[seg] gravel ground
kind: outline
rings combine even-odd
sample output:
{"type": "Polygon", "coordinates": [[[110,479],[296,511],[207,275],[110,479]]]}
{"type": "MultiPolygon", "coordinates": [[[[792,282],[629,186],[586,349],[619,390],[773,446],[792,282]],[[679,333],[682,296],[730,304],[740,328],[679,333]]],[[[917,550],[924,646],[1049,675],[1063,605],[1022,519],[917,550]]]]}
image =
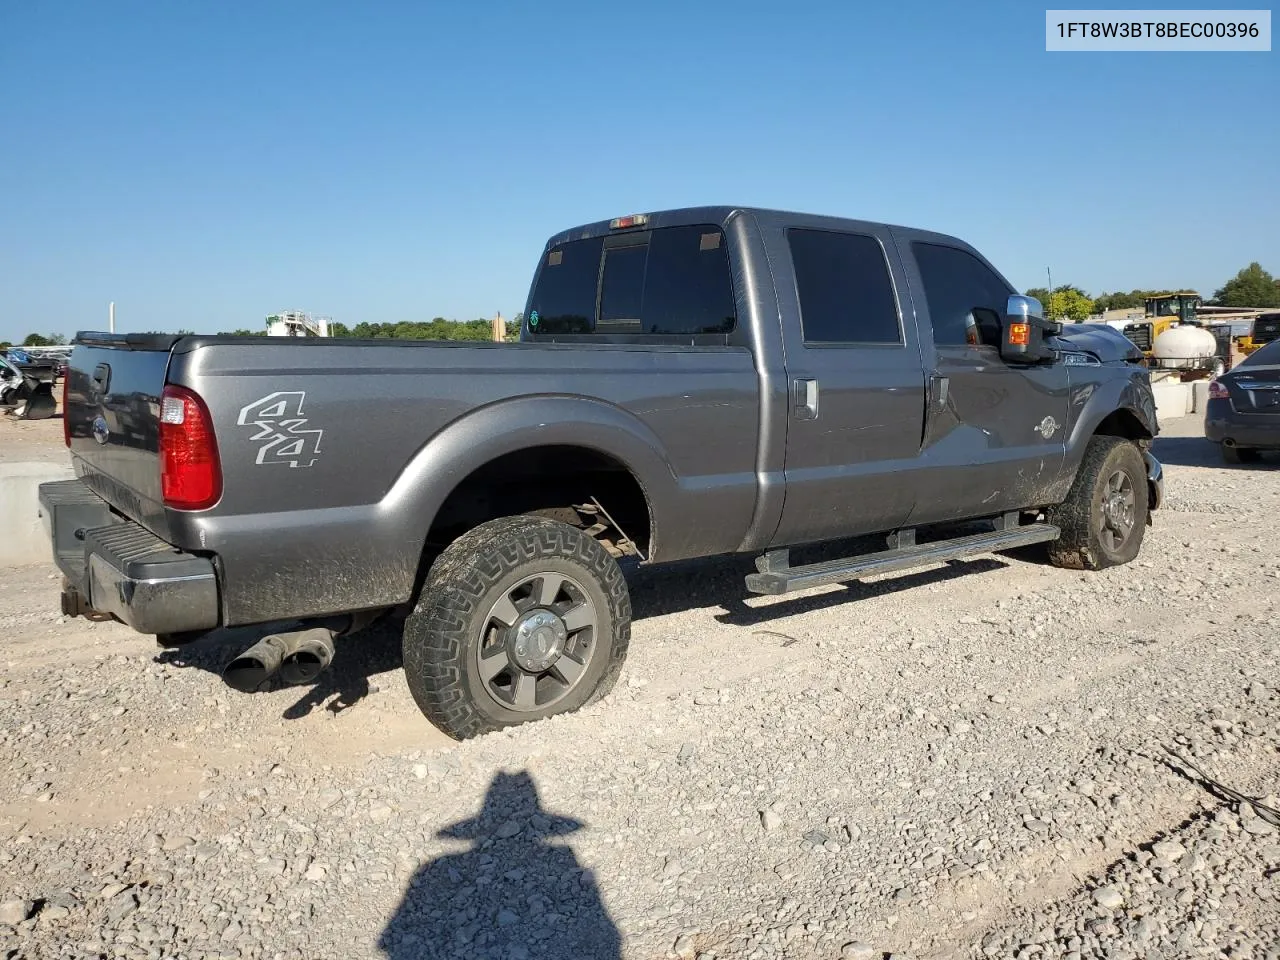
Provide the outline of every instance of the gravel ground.
{"type": "Polygon", "coordinates": [[[55,417],[41,421],[25,421],[0,413],[0,463],[16,461],[49,461],[61,463],[67,462],[67,453],[63,437],[63,428],[60,401],[55,417]]]}
{"type": "Polygon", "coordinates": [[[65,621],[56,612],[56,581],[45,566],[5,571],[0,586],[5,666],[0,695],[0,958],[597,958],[1148,957],[1280,958],[1280,831],[1266,818],[1280,785],[1280,474],[1275,464],[1225,469],[1191,417],[1168,423],[1158,451],[1166,463],[1169,499],[1134,566],[1087,575],[1047,567],[1033,550],[783,598],[744,598],[742,559],[636,573],[633,650],[618,690],[596,708],[463,744],[449,743],[418,716],[398,671],[396,637],[385,629],[350,639],[319,687],[240,696],[222,685],[215,672],[253,637],[242,632],[169,653],[118,625],[65,621]],[[1226,801],[1184,763],[1257,800],[1253,805],[1226,801]]]}

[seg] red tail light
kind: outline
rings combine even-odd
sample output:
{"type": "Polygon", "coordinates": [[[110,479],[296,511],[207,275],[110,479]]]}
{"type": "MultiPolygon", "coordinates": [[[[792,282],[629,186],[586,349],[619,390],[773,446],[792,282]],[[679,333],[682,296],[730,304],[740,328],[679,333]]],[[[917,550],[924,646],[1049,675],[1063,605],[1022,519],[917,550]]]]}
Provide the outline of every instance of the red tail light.
{"type": "Polygon", "coordinates": [[[1208,393],[1210,399],[1229,399],[1229,392],[1225,385],[1216,379],[1209,382],[1208,393]]]}
{"type": "Polygon", "coordinates": [[[196,510],[210,507],[219,500],[222,490],[222,479],[215,437],[209,411],[202,399],[192,391],[177,386],[166,386],[162,394],[159,429],[159,441],[163,498],[167,506],[179,509],[196,510]]]}
{"type": "Polygon", "coordinates": [[[71,444],[71,435],[69,423],[68,404],[68,399],[69,369],[64,369],[63,373],[62,396],[61,400],[64,443],[68,448],[71,444]]]}

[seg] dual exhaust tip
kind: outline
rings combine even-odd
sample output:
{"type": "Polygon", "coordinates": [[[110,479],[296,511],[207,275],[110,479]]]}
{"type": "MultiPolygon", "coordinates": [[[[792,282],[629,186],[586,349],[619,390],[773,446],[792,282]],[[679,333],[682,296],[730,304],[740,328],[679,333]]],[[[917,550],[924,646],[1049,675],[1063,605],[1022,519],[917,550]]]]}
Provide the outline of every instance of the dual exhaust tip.
{"type": "Polygon", "coordinates": [[[334,639],[339,631],[332,627],[318,626],[304,630],[268,635],[233,660],[223,670],[223,679],[231,688],[247,693],[256,691],[272,677],[278,674],[285,683],[292,685],[306,684],[315,680],[332,662],[334,654],[334,639]]]}

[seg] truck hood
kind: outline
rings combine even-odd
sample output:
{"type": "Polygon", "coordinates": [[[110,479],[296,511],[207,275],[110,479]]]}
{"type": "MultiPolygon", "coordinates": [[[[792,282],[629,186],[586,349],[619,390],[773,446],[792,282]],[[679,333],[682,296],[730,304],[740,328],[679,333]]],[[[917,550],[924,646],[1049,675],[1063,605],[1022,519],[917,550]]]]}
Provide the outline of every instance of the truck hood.
{"type": "Polygon", "coordinates": [[[1062,334],[1050,339],[1052,344],[1058,349],[1070,352],[1084,352],[1092,355],[1102,363],[1137,362],[1143,360],[1143,353],[1137,346],[1120,332],[1105,324],[1081,324],[1065,324],[1062,334]]]}

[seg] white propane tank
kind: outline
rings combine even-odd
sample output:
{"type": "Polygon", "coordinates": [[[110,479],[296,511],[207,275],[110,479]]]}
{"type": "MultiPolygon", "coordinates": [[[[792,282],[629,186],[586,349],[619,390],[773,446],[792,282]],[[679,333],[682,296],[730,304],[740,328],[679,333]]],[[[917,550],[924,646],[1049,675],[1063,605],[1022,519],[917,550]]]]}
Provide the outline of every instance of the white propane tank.
{"type": "Polygon", "coordinates": [[[1214,356],[1217,350],[1217,340],[1207,329],[1194,325],[1181,325],[1170,328],[1158,336],[1152,346],[1152,352],[1161,368],[1175,369],[1189,365],[1187,361],[1204,359],[1214,356]]]}

